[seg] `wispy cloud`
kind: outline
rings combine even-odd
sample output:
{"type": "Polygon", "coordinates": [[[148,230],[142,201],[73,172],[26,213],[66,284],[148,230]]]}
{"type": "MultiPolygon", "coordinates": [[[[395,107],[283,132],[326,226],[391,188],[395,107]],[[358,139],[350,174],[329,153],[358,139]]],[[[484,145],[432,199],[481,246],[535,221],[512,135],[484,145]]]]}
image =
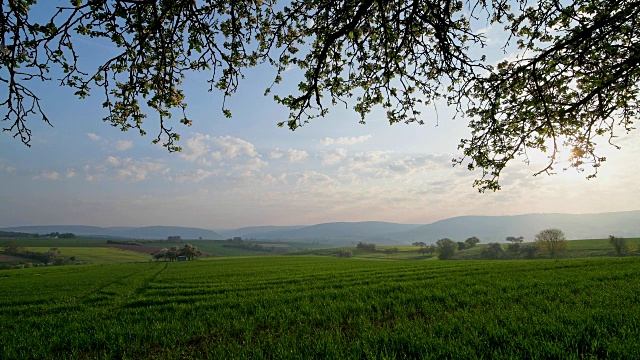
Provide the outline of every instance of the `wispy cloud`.
{"type": "MultiPolygon", "coordinates": [[[[258,159],[262,156],[258,152],[253,144],[245,140],[230,136],[214,137],[197,133],[187,140],[183,150],[179,156],[184,159],[190,162],[196,162],[202,165],[208,166],[212,166],[214,161],[221,163],[227,160],[248,159],[258,159]]],[[[253,161],[254,165],[257,162],[253,161]]]]}
{"type": "Polygon", "coordinates": [[[14,166],[5,165],[3,160],[1,158],[0,161],[0,171],[8,172],[11,173],[17,170],[16,169],[14,166]]]}
{"type": "Polygon", "coordinates": [[[308,153],[306,151],[291,149],[281,149],[277,148],[270,153],[270,159],[278,159],[283,158],[287,159],[291,162],[295,162],[304,160],[308,157],[308,153]]]}
{"type": "Polygon", "coordinates": [[[344,137],[334,138],[326,137],[321,140],[321,144],[326,146],[333,145],[353,145],[367,141],[371,139],[373,135],[362,135],[364,136],[352,137],[344,137]]]}
{"type": "Polygon", "coordinates": [[[210,148],[209,144],[212,140],[212,136],[196,133],[195,135],[187,140],[183,150],[179,155],[182,158],[190,162],[196,162],[202,165],[211,166],[212,164],[208,157],[210,154],[210,148]]]}
{"type": "Polygon", "coordinates": [[[98,141],[102,138],[101,137],[94,133],[88,133],[87,136],[90,140],[94,141],[98,141]]]}
{"type": "Polygon", "coordinates": [[[258,157],[259,155],[253,144],[245,140],[227,135],[222,137],[215,138],[214,141],[218,150],[211,155],[217,160],[228,159],[233,159],[243,155],[250,157],[258,157]]]}
{"type": "Polygon", "coordinates": [[[68,168],[65,174],[65,177],[68,179],[75,177],[77,175],[74,169],[73,168],[68,168]]]}
{"type": "Polygon", "coordinates": [[[109,156],[100,164],[92,166],[88,165],[84,166],[85,178],[88,181],[94,181],[106,178],[114,178],[121,181],[139,182],[147,179],[148,175],[154,173],[168,174],[170,170],[167,165],[161,162],[149,160],[142,160],[130,158],[125,158],[114,156],[109,156]]]}
{"type": "Polygon", "coordinates": [[[129,140],[118,140],[115,146],[115,149],[119,151],[125,151],[129,149],[133,148],[133,142],[129,140]]]}
{"type": "Polygon", "coordinates": [[[253,157],[243,162],[236,163],[233,167],[233,169],[249,170],[253,170],[254,171],[267,166],[269,165],[269,163],[257,157],[253,157]]]}
{"type": "Polygon", "coordinates": [[[208,171],[203,169],[198,169],[192,172],[186,172],[167,178],[170,180],[179,183],[191,182],[192,183],[197,183],[201,182],[210,177],[221,173],[221,170],[212,171],[208,171]]]}
{"type": "Polygon", "coordinates": [[[50,180],[55,181],[60,179],[60,175],[58,172],[54,171],[43,171],[38,175],[33,178],[37,179],[50,180]]]}
{"type": "Polygon", "coordinates": [[[329,151],[321,151],[320,155],[322,159],[322,165],[334,165],[342,161],[347,155],[347,151],[343,148],[340,148],[335,150],[329,151]]]}

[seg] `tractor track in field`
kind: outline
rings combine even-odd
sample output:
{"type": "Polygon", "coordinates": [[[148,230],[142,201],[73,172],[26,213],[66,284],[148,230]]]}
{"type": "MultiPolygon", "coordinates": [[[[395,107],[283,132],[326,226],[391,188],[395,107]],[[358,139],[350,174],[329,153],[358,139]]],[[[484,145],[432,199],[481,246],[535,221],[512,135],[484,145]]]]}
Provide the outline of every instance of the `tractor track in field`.
{"type": "MultiPolygon", "coordinates": [[[[83,303],[87,303],[87,299],[93,295],[97,295],[102,292],[109,287],[115,284],[122,283],[133,276],[140,275],[140,273],[134,272],[133,273],[117,278],[112,281],[105,284],[96,289],[85,294],[77,298],[77,301],[83,303]]],[[[154,264],[152,267],[144,271],[143,270],[143,274],[157,267],[160,264],[154,264]]],[[[159,272],[156,274],[154,274],[154,279],[157,275],[159,272]]],[[[164,268],[160,270],[160,272],[164,270],[164,268]]]]}

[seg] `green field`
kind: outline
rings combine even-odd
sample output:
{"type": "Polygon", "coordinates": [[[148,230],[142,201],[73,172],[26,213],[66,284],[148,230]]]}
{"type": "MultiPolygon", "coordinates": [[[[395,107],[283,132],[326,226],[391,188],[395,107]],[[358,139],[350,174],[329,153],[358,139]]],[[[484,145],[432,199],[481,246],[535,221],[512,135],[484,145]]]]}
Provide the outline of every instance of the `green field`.
{"type": "MultiPolygon", "coordinates": [[[[296,252],[293,255],[337,256],[337,251],[343,249],[352,251],[355,257],[367,259],[392,260],[432,260],[436,258],[436,254],[432,255],[429,254],[425,255],[421,254],[418,246],[399,246],[378,246],[375,252],[361,250],[354,247],[347,247],[309,250],[296,252]],[[399,252],[395,254],[386,255],[383,251],[388,248],[398,248],[399,252]]],[[[616,257],[617,255],[614,250],[608,239],[590,239],[586,240],[572,240],[568,241],[568,249],[557,256],[560,258],[578,258],[601,257],[616,257]]],[[[481,250],[488,244],[484,243],[480,243],[472,248],[460,251],[451,259],[456,260],[481,260],[481,250]]],[[[626,238],[627,243],[632,246],[632,251],[626,256],[636,256],[640,255],[640,238],[626,238]]],[[[508,244],[502,244],[503,248],[507,249],[508,244]]],[[[544,257],[544,254],[538,254],[537,257],[544,257]]],[[[523,243],[526,245],[532,243],[523,243]]]]}
{"type": "Polygon", "coordinates": [[[0,358],[6,359],[87,358],[236,359],[257,358],[389,358],[575,358],[640,358],[640,257],[519,261],[374,261],[311,256],[267,256],[186,262],[156,262],[38,268],[0,272],[0,358]]]}
{"type": "MultiPolygon", "coordinates": [[[[75,257],[77,261],[86,262],[96,264],[102,264],[123,262],[147,261],[151,260],[151,256],[147,254],[113,248],[95,247],[61,247],[59,249],[63,257],[75,257]]],[[[44,253],[50,249],[47,247],[29,247],[27,250],[44,253]]]]}
{"type": "MultiPolygon", "coordinates": [[[[25,249],[23,250],[44,252],[54,247],[59,248],[64,257],[76,256],[81,261],[95,263],[106,263],[115,262],[149,260],[149,256],[130,251],[112,249],[96,246],[108,242],[104,239],[85,238],[63,239],[44,239],[23,238],[19,239],[0,239],[0,251],[4,242],[14,242],[25,249]]],[[[161,248],[175,246],[182,247],[185,243],[189,243],[201,250],[213,256],[245,256],[270,254],[270,252],[251,250],[228,246],[229,242],[225,240],[185,240],[179,243],[171,243],[164,241],[148,241],[142,240],[141,245],[161,248]]],[[[273,244],[283,253],[331,246],[326,244],[315,244],[295,242],[286,242],[258,241],[257,244],[263,244],[267,247],[273,244]]],[[[126,245],[127,240],[118,240],[126,245]]]]}
{"type": "Polygon", "coordinates": [[[106,243],[107,240],[102,239],[84,238],[63,239],[61,238],[56,239],[52,238],[22,238],[18,239],[0,239],[0,245],[5,242],[9,241],[14,242],[24,247],[45,247],[49,248],[56,247],[60,248],[63,247],[92,247],[96,244],[106,243]]]}

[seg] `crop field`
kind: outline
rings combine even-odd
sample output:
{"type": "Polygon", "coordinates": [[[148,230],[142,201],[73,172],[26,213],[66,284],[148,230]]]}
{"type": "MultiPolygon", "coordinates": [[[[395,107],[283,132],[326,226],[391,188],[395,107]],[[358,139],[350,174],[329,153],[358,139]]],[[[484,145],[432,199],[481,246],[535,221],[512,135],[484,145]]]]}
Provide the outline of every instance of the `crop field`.
{"type": "Polygon", "coordinates": [[[514,261],[377,261],[306,256],[267,256],[240,258],[221,258],[188,262],[153,262],[23,269],[19,271],[0,271],[0,359],[88,358],[159,359],[298,358],[488,358],[640,358],[640,257],[614,258],[514,261]]]}
{"type": "Polygon", "coordinates": [[[94,244],[106,243],[107,240],[102,239],[82,238],[72,238],[74,239],[62,238],[57,239],[49,238],[21,238],[17,239],[13,239],[9,240],[4,239],[0,239],[0,245],[5,241],[11,241],[15,242],[21,246],[26,247],[45,247],[49,248],[56,247],[60,248],[63,247],[89,247],[94,246],[94,244]]]}
{"type": "MultiPolygon", "coordinates": [[[[151,256],[147,254],[113,248],[89,247],[63,247],[59,249],[62,256],[67,257],[75,256],[77,261],[93,263],[94,264],[102,264],[122,262],[147,261],[151,261],[151,256]]],[[[46,252],[50,249],[46,247],[29,247],[28,250],[42,253],[46,252]]]]}

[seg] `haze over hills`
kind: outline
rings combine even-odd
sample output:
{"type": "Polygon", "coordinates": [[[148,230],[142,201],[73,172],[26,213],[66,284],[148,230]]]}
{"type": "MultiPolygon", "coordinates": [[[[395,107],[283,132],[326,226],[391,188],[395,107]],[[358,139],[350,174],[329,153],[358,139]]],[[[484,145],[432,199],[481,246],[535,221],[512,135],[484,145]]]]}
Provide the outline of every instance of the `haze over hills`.
{"type": "Polygon", "coordinates": [[[365,222],[338,222],[326,223],[308,226],[295,229],[289,229],[247,234],[248,238],[280,240],[291,240],[295,239],[302,240],[346,240],[376,238],[383,234],[405,231],[422,226],[418,224],[403,224],[373,221],[365,222]]]}
{"type": "Polygon", "coordinates": [[[294,230],[306,227],[309,225],[300,225],[298,226],[258,226],[246,227],[230,230],[216,230],[219,234],[225,238],[241,237],[244,238],[267,238],[266,235],[264,237],[263,235],[272,232],[285,231],[290,230],[294,230]]]}
{"type": "Polygon", "coordinates": [[[560,228],[568,239],[605,238],[611,235],[623,237],[635,237],[640,236],[640,211],[628,211],[596,214],[532,214],[509,216],[462,216],[442,220],[407,231],[393,234],[388,234],[384,236],[397,242],[408,243],[418,241],[434,242],[445,237],[460,241],[472,236],[477,236],[483,242],[504,242],[507,236],[524,236],[527,241],[532,241],[539,231],[549,228],[560,228]]]}
{"type": "Polygon", "coordinates": [[[169,226],[128,227],[101,227],[70,225],[51,225],[47,226],[25,226],[4,228],[0,230],[5,231],[26,232],[44,234],[54,232],[64,233],[69,232],[81,236],[109,237],[118,238],[149,239],[165,239],[169,236],[179,236],[185,239],[197,239],[201,237],[204,239],[222,239],[221,235],[214,231],[205,229],[185,227],[169,226]]]}
{"type": "Polygon", "coordinates": [[[169,236],[180,236],[184,239],[225,239],[238,236],[247,239],[291,241],[319,241],[339,244],[347,242],[366,241],[374,242],[380,245],[389,244],[409,244],[416,241],[431,243],[445,237],[460,241],[472,236],[477,236],[483,243],[492,242],[504,242],[507,236],[524,236],[527,241],[532,241],[535,234],[544,229],[551,228],[560,228],[571,239],[605,238],[609,235],[624,237],[640,237],[640,211],[627,211],[595,214],[532,214],[508,216],[463,216],[441,220],[427,225],[403,224],[373,221],[363,222],[336,222],[305,226],[267,226],[249,227],[218,232],[206,229],[168,226],[132,227],[115,227],[69,226],[25,226],[0,229],[6,231],[47,233],[54,232],[71,232],[80,236],[120,237],[144,239],[165,239],[169,236]]]}

